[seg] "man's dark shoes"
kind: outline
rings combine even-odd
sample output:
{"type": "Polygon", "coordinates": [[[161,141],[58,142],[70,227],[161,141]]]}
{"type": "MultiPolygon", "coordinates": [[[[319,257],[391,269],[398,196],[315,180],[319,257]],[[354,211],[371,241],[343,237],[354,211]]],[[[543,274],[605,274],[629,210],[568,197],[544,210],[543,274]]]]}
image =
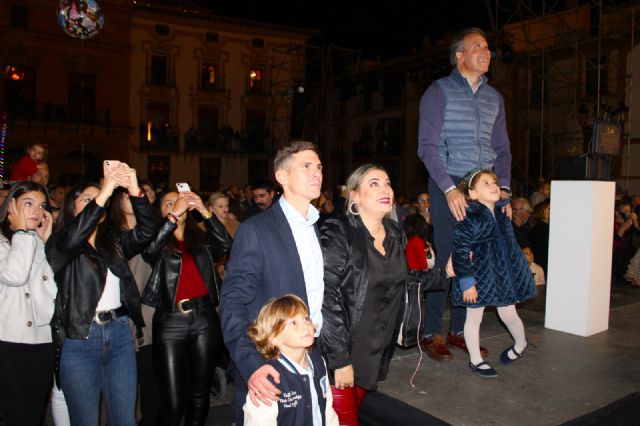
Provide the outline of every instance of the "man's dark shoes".
{"type": "Polygon", "coordinates": [[[494,378],[498,377],[496,370],[489,366],[488,362],[483,361],[475,365],[469,361],[469,366],[471,370],[479,376],[485,378],[494,378]],[[479,368],[483,366],[487,366],[489,368],[479,368]]]}
{"type": "Polygon", "coordinates": [[[534,345],[527,341],[527,344],[523,350],[519,353],[515,350],[515,345],[510,346],[501,353],[500,358],[501,363],[506,365],[513,362],[522,357],[524,353],[529,347],[534,345]],[[509,355],[509,351],[515,358],[512,359],[509,355]]]}
{"type": "Polygon", "coordinates": [[[454,357],[445,345],[443,337],[439,335],[433,335],[428,337],[423,337],[420,342],[420,346],[425,353],[431,358],[437,361],[451,361],[454,357]]]}
{"type": "MultiPolygon", "coordinates": [[[[447,338],[447,345],[454,346],[468,353],[468,349],[465,341],[463,332],[457,333],[453,333],[455,332],[449,331],[447,338]]],[[[480,352],[482,357],[488,356],[489,351],[484,347],[480,346],[480,352]]]]}

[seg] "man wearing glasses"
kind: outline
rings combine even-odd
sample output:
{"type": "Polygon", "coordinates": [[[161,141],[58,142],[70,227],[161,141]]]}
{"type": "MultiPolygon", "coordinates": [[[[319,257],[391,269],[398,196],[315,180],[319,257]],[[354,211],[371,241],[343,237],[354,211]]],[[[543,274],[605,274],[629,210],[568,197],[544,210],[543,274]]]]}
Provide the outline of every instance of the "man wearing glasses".
{"type": "Polygon", "coordinates": [[[424,192],[417,195],[416,201],[417,209],[417,213],[423,216],[429,225],[432,223],[430,209],[430,197],[428,193],[424,192]]]}

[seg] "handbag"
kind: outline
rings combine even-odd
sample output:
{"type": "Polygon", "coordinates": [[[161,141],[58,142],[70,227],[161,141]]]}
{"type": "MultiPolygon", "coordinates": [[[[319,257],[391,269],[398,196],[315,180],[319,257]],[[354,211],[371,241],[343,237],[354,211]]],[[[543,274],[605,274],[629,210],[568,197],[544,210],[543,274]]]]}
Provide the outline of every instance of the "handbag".
{"type": "Polygon", "coordinates": [[[407,276],[405,290],[404,309],[401,326],[398,334],[397,343],[402,348],[410,348],[418,345],[424,312],[423,292],[430,291],[445,290],[449,287],[449,282],[444,269],[436,268],[432,269],[417,271],[413,270],[409,270],[407,276]]]}
{"type": "Polygon", "coordinates": [[[435,266],[435,253],[432,247],[429,243],[425,243],[426,245],[426,257],[428,269],[432,270],[435,266]]]}
{"type": "Polygon", "coordinates": [[[446,268],[434,268],[436,267],[427,270],[419,271],[412,271],[418,273],[420,278],[422,282],[422,288],[424,292],[448,290],[450,282],[448,275],[447,277],[446,268]]]}

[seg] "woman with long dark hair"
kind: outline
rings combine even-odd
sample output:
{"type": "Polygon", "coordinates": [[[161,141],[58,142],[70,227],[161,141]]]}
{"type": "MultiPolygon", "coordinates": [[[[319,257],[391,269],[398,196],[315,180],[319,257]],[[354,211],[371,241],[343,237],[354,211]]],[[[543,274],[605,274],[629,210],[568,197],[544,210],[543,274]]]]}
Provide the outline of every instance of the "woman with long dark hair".
{"type": "Polygon", "coordinates": [[[134,170],[123,163],[106,161],[103,166],[104,180],[102,186],[90,183],[81,183],[66,195],[59,223],[59,228],[46,243],[46,254],[54,272],[58,290],[53,324],[61,347],[59,372],[61,385],[68,405],[71,423],[75,425],[94,425],[99,423],[100,394],[104,397],[107,423],[115,425],[135,425],[136,370],[135,356],[129,324],[130,317],[139,329],[144,325],[140,308],[139,293],[127,261],[145,247],[153,236],[152,212],[144,192],[139,188],[134,170]],[[105,220],[111,195],[118,185],[128,189],[137,224],[130,230],[116,229],[110,219],[105,220]]]}
{"type": "Polygon", "coordinates": [[[9,425],[41,426],[43,421],[53,378],[55,351],[52,340],[50,323],[54,308],[54,301],[57,290],[53,278],[53,273],[45,257],[44,244],[52,233],[52,217],[46,210],[48,198],[46,189],[38,183],[27,181],[19,181],[14,183],[0,209],[0,226],[2,230],[0,237],[0,376],[2,380],[0,387],[0,411],[9,425]]]}
{"type": "MultiPolygon", "coordinates": [[[[137,368],[139,413],[138,426],[154,425],[157,412],[159,408],[159,394],[152,361],[152,320],[155,309],[142,303],[141,310],[145,325],[142,329],[142,337],[134,339],[134,346],[136,350],[136,364],[137,368]]],[[[125,188],[117,188],[111,198],[108,218],[113,228],[122,232],[135,228],[137,222],[129,194],[125,188]]],[[[128,262],[140,294],[146,285],[151,273],[151,267],[143,258],[141,254],[135,254],[128,262]]],[[[149,191],[144,189],[144,183],[139,184],[149,198],[149,191]]],[[[134,336],[138,328],[131,322],[134,336]]]]}
{"type": "Polygon", "coordinates": [[[199,196],[191,192],[169,192],[161,196],[159,207],[163,218],[155,239],[144,252],[143,257],[154,267],[143,296],[143,303],[151,305],[156,309],[153,319],[153,358],[160,391],[161,407],[158,417],[158,424],[179,425],[184,416],[184,425],[204,425],[209,409],[209,392],[215,368],[224,348],[218,315],[216,309],[219,299],[219,283],[215,271],[215,259],[227,255],[230,248],[231,240],[223,225],[207,209],[199,196]],[[204,219],[206,233],[200,229],[190,211],[196,210],[204,219]]]}
{"type": "Polygon", "coordinates": [[[326,356],[329,369],[335,410],[342,425],[358,425],[358,411],[367,391],[376,390],[378,381],[385,380],[399,330],[401,309],[407,275],[407,267],[404,253],[405,239],[404,234],[395,222],[388,217],[393,207],[394,195],[387,172],[380,165],[366,164],[355,170],[347,180],[348,200],[347,214],[345,218],[327,219],[321,229],[321,238],[324,260],[324,279],[325,289],[322,309],[323,323],[320,335],[321,347],[326,356]]]}

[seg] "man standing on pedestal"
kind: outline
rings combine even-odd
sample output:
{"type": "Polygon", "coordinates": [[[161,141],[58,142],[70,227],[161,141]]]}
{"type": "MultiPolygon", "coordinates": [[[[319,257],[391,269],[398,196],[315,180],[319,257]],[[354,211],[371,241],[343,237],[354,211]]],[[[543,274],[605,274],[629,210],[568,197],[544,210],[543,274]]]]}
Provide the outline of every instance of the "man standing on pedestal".
{"type": "MultiPolygon", "coordinates": [[[[456,223],[465,217],[467,204],[465,197],[456,187],[463,175],[475,168],[492,169],[497,174],[503,197],[510,197],[511,157],[505,119],[504,103],[500,94],[488,84],[485,74],[489,68],[491,55],[484,32],[477,28],[468,28],[457,34],[451,42],[450,59],[454,68],[450,75],[433,82],[423,95],[420,104],[419,139],[418,154],[428,170],[430,176],[428,189],[431,199],[431,216],[434,229],[434,240],[436,252],[436,267],[445,267],[452,250],[453,233],[456,223]]],[[[430,358],[441,361],[447,361],[453,358],[441,335],[442,321],[448,291],[427,292],[424,331],[420,344],[430,358]]],[[[467,351],[463,333],[466,314],[465,308],[451,306],[450,332],[447,337],[447,344],[467,351]]],[[[510,206],[507,205],[507,215],[511,216],[510,206]]],[[[481,347],[482,356],[489,352],[481,347]]]]}

